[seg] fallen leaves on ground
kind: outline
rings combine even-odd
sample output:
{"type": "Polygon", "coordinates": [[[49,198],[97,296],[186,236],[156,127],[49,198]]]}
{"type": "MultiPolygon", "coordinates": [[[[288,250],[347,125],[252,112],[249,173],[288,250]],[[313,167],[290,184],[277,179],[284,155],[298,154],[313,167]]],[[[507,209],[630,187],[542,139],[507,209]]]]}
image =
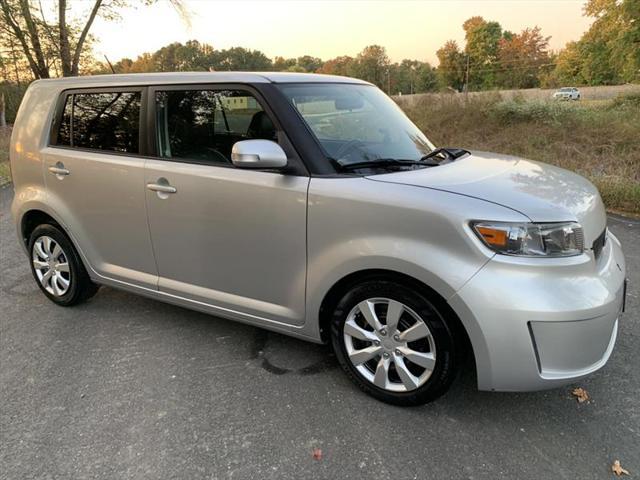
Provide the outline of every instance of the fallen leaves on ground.
{"type": "Polygon", "coordinates": [[[616,476],[626,475],[630,474],[628,470],[624,469],[621,465],[619,460],[615,460],[611,468],[613,472],[616,476]]]}
{"type": "Polygon", "coordinates": [[[322,450],[319,448],[314,448],[312,453],[315,460],[321,460],[322,458],[322,450]]]}
{"type": "Polygon", "coordinates": [[[584,389],[580,387],[573,389],[572,393],[576,398],[579,404],[589,400],[590,398],[588,392],[584,389]]]}

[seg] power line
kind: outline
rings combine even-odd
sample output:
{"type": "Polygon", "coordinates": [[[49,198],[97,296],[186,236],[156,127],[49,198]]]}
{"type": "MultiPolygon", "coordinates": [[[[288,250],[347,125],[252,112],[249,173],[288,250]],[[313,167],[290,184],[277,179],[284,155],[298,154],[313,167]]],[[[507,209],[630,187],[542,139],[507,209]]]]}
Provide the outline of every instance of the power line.
{"type": "MultiPolygon", "coordinates": [[[[555,66],[559,64],[557,62],[548,63],[537,65],[527,65],[508,67],[501,68],[503,67],[481,69],[477,69],[469,68],[469,73],[492,72],[511,71],[515,70],[538,69],[550,66],[555,66]]],[[[446,71],[453,71],[464,72],[466,67],[461,65],[459,68],[449,68],[437,67],[437,70],[446,71]]]]}

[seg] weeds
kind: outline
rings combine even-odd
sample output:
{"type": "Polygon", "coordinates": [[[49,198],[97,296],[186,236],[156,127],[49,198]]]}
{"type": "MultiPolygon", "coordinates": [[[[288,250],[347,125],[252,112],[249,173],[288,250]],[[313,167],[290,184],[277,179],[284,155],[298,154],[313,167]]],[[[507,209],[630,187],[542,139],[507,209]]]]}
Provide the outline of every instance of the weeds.
{"type": "Polygon", "coordinates": [[[611,100],[568,102],[533,100],[515,97],[505,100],[498,94],[474,97],[470,96],[467,101],[455,96],[427,96],[413,104],[401,105],[412,119],[436,145],[464,147],[474,150],[491,151],[519,156],[549,163],[574,171],[589,178],[599,189],[607,208],[640,214],[640,94],[623,95],[611,100]]]}

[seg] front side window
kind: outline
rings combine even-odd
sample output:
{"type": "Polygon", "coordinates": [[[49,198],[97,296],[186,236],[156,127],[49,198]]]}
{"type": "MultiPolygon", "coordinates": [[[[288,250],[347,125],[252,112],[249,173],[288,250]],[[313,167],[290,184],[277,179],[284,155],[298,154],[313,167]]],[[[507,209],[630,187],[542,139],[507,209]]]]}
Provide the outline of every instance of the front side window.
{"type": "Polygon", "coordinates": [[[377,88],[368,85],[346,84],[308,84],[281,84],[280,89],[301,115],[331,161],[343,165],[355,164],[385,160],[403,160],[418,161],[433,150],[433,146],[426,137],[405,115],[393,101],[377,88]]]}
{"type": "Polygon", "coordinates": [[[140,92],[114,92],[104,93],[77,93],[68,95],[66,100],[58,130],[56,145],[135,154],[139,153],[139,128],[141,96],[140,92]]]}
{"type": "Polygon", "coordinates": [[[231,165],[231,151],[234,143],[248,139],[263,139],[277,141],[277,134],[274,124],[253,95],[246,91],[237,90],[177,90],[157,91],[155,99],[156,105],[156,119],[157,141],[159,155],[164,158],[192,160],[207,163],[231,165]]]}

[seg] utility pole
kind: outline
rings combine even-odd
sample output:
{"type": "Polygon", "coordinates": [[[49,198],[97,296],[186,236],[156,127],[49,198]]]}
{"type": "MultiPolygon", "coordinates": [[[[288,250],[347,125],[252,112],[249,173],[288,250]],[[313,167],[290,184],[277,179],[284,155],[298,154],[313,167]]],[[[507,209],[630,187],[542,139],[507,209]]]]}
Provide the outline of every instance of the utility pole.
{"type": "Polygon", "coordinates": [[[467,54],[466,68],[465,79],[465,101],[468,101],[469,80],[470,56],[467,54]]]}
{"type": "Polygon", "coordinates": [[[387,71],[387,94],[390,95],[390,67],[387,71]]]}
{"type": "Polygon", "coordinates": [[[414,85],[415,67],[416,69],[415,65],[411,65],[410,70],[410,93],[413,94],[414,94],[414,85]]]}

